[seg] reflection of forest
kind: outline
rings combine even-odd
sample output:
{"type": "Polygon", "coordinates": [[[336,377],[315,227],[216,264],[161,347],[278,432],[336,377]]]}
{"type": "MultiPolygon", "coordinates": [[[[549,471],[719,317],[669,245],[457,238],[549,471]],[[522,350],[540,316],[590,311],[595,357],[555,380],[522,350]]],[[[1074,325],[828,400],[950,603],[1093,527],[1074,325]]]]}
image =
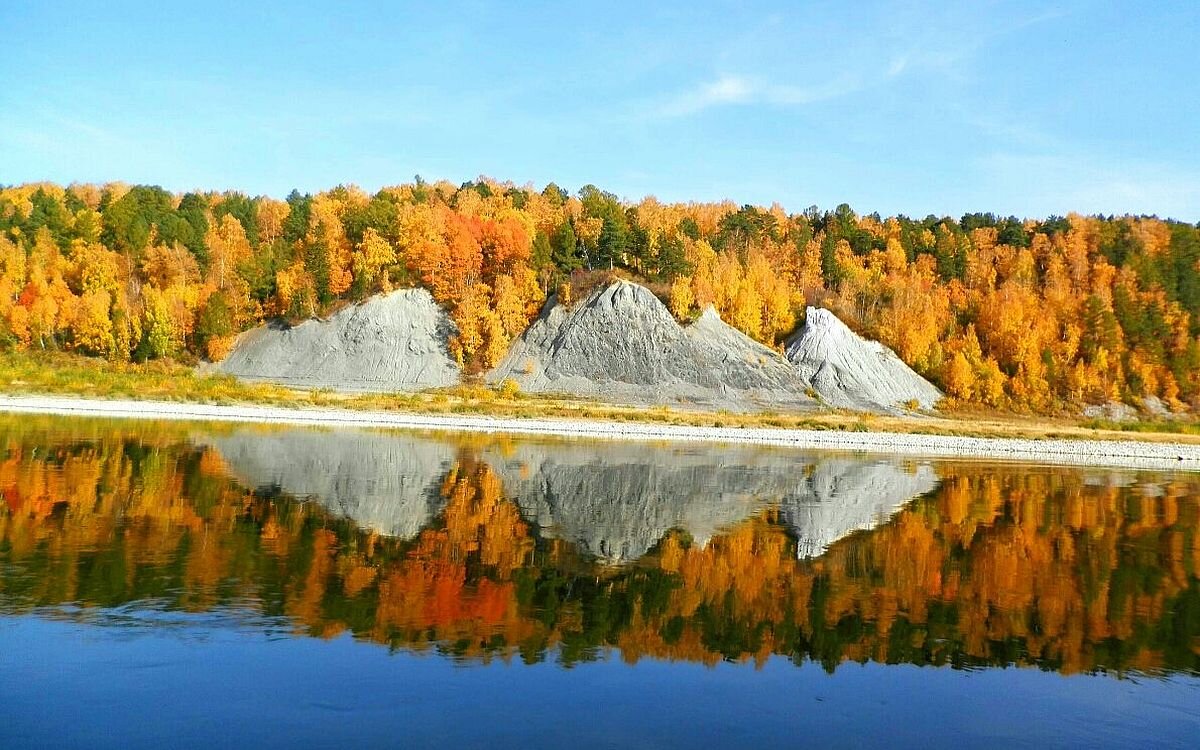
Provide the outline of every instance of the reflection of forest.
{"type": "MultiPolygon", "coordinates": [[[[797,534],[787,524],[788,506],[778,495],[750,504],[733,525],[713,530],[705,543],[682,530],[667,530],[638,558],[618,567],[597,563],[585,539],[545,535],[527,507],[518,461],[528,445],[457,443],[430,494],[431,519],[409,537],[385,536],[320,503],[300,502],[282,488],[245,490],[214,447],[198,447],[180,427],[25,419],[0,421],[0,604],[7,613],[70,603],[93,607],[153,599],[158,606],[197,612],[220,606],[253,606],[265,614],[286,616],[300,632],[326,637],[350,630],[356,637],[406,649],[432,649],[470,659],[555,657],[569,663],[595,658],[614,646],[624,659],[761,660],[773,654],[835,666],[845,660],[966,665],[1027,664],[1069,672],[1097,670],[1200,671],[1200,477],[1138,476],[974,464],[939,464],[936,488],[909,504],[884,525],[845,537],[816,558],[797,558],[797,534]]],[[[840,479],[843,496],[856,485],[840,479]]]]}

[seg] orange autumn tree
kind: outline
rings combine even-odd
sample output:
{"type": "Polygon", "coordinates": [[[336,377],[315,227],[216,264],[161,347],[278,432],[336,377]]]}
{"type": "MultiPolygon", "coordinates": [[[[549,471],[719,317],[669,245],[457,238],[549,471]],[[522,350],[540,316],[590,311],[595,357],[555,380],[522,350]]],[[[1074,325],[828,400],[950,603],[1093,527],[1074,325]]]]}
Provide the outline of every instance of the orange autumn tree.
{"type": "Polygon", "coordinates": [[[420,206],[403,215],[402,246],[412,272],[421,279],[437,301],[448,306],[460,332],[451,340],[451,352],[463,363],[472,362],[484,367],[494,366],[504,354],[510,341],[524,329],[544,298],[534,271],[529,265],[531,240],[525,225],[515,217],[492,218],[463,215],[444,205],[434,207],[420,206]]]}

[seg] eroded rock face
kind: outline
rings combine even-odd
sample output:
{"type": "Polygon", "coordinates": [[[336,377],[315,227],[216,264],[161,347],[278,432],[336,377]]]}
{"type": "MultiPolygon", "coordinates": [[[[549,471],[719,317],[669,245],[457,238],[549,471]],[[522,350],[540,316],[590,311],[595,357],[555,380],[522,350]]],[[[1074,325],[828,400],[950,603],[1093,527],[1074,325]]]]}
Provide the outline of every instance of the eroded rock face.
{"type": "Polygon", "coordinates": [[[513,345],[505,359],[487,377],[493,383],[512,378],[527,392],[565,394],[632,404],[687,405],[742,410],[814,407],[813,401],[805,395],[805,385],[782,357],[722,322],[714,310],[708,310],[692,326],[680,327],[663,304],[648,289],[626,281],[619,281],[594,292],[570,311],[550,301],[541,315],[513,345]]]}
{"type": "Polygon", "coordinates": [[[456,327],[425,289],[406,289],[380,295],[342,310],[325,320],[311,320],[290,328],[280,324],[263,325],[241,335],[227,358],[213,369],[245,379],[300,387],[383,392],[413,390],[453,385],[460,381],[460,368],[448,353],[447,344],[456,327]]]}
{"type": "Polygon", "coordinates": [[[939,390],[905,364],[894,352],[878,342],[870,341],[857,335],[828,310],[808,307],[805,326],[786,344],[786,356],[794,365],[801,378],[809,384],[826,404],[843,408],[871,411],[899,411],[906,402],[915,402],[921,409],[932,409],[943,394],[939,390]]]}
{"type": "Polygon", "coordinates": [[[1105,419],[1118,422],[1132,421],[1138,418],[1137,410],[1130,405],[1120,402],[1113,401],[1100,405],[1089,405],[1084,407],[1082,416],[1095,419],[1105,419]]]}
{"type": "Polygon", "coordinates": [[[363,528],[399,538],[411,538],[432,521],[444,504],[439,492],[442,481],[454,464],[458,450],[454,444],[417,436],[354,430],[322,431],[300,429],[269,432],[239,431],[234,434],[210,439],[239,483],[253,489],[276,489],[287,494],[323,505],[333,515],[350,519],[363,528]]]}

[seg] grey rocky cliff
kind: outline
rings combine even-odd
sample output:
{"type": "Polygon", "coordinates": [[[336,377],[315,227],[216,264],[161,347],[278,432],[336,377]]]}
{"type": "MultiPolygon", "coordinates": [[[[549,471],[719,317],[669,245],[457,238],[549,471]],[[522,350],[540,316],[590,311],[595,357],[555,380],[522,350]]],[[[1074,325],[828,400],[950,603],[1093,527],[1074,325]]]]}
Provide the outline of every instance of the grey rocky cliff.
{"type": "Polygon", "coordinates": [[[894,352],[882,344],[859,337],[829,310],[808,307],[805,325],[786,343],[786,357],[792,362],[800,376],[828,405],[855,410],[894,412],[900,411],[906,402],[915,402],[922,409],[932,409],[944,394],[904,363],[894,352]]]}
{"type": "Polygon", "coordinates": [[[211,369],[249,380],[273,382],[297,387],[384,392],[421,389],[454,385],[461,380],[460,368],[448,353],[447,342],[455,330],[454,324],[425,289],[405,289],[373,297],[366,301],[343,309],[326,320],[310,320],[293,327],[273,322],[240,335],[228,357],[211,369]]]}
{"type": "Polygon", "coordinates": [[[747,411],[786,408],[811,409],[815,404],[805,393],[805,385],[780,355],[722,322],[714,310],[708,310],[692,325],[685,327],[677,323],[664,305],[648,289],[627,281],[619,281],[595,291],[571,310],[550,301],[541,315],[513,345],[503,361],[486,378],[494,384],[512,378],[525,392],[566,394],[634,404],[686,405],[747,411]]]}

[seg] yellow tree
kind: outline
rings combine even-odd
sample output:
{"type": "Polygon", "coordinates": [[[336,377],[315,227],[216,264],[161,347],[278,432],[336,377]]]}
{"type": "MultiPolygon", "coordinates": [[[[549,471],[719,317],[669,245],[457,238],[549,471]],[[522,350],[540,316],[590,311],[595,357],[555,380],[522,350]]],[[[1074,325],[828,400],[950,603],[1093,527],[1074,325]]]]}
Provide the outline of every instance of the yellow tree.
{"type": "Polygon", "coordinates": [[[966,401],[973,398],[976,379],[975,373],[963,352],[958,350],[946,363],[942,379],[947,393],[954,398],[966,401]]]}
{"type": "Polygon", "coordinates": [[[69,330],[76,311],[78,299],[71,291],[64,278],[64,262],[55,243],[46,228],[42,227],[38,232],[28,258],[28,281],[18,302],[28,309],[28,326],[31,339],[36,338],[39,348],[58,345],[58,332],[69,330]]]}
{"type": "Polygon", "coordinates": [[[146,282],[160,289],[164,289],[175,284],[198,284],[201,277],[199,266],[191,252],[181,245],[176,243],[169,247],[162,244],[155,244],[147,249],[141,263],[141,273],[146,282]]]}
{"type": "Polygon", "coordinates": [[[674,317],[680,321],[685,321],[690,314],[694,301],[692,290],[692,279],[687,276],[679,276],[672,284],[669,295],[669,307],[674,317]]]}
{"type": "MultiPolygon", "coordinates": [[[[327,194],[321,194],[314,198],[310,208],[309,227],[305,242],[325,257],[314,260],[327,271],[329,293],[335,297],[345,292],[351,285],[353,278],[351,266],[352,262],[352,248],[343,228],[342,219],[343,206],[339,201],[327,194]]],[[[365,196],[353,195],[354,200],[365,200],[365,196]]]]}
{"type": "Polygon", "coordinates": [[[17,303],[19,296],[26,284],[26,258],[24,250],[4,236],[0,234],[0,325],[7,325],[8,331],[19,346],[27,346],[29,342],[28,319],[28,310],[17,303]]]}
{"type": "Polygon", "coordinates": [[[209,260],[206,282],[215,289],[226,290],[237,284],[241,278],[238,273],[239,266],[251,258],[253,252],[242,225],[233,215],[226,214],[206,232],[205,241],[209,249],[209,260]]]}
{"type": "Polygon", "coordinates": [[[288,203],[268,198],[260,198],[257,203],[256,214],[260,242],[268,246],[272,244],[282,235],[283,225],[290,212],[290,207],[288,203]]]}
{"type": "Polygon", "coordinates": [[[292,264],[276,273],[275,315],[296,317],[305,316],[312,317],[316,315],[317,298],[315,284],[302,259],[298,259],[292,264]]]}
{"type": "Polygon", "coordinates": [[[397,261],[395,250],[389,241],[372,228],[367,228],[353,258],[353,270],[357,288],[369,292],[378,287],[387,292],[390,287],[386,270],[397,261]]]}
{"type": "Polygon", "coordinates": [[[101,288],[84,292],[80,300],[79,310],[73,325],[73,338],[75,347],[86,354],[109,357],[113,357],[117,352],[110,311],[112,302],[109,293],[101,288]]]}

